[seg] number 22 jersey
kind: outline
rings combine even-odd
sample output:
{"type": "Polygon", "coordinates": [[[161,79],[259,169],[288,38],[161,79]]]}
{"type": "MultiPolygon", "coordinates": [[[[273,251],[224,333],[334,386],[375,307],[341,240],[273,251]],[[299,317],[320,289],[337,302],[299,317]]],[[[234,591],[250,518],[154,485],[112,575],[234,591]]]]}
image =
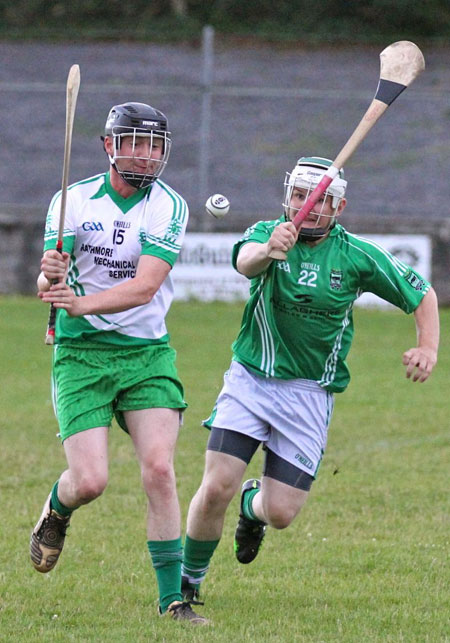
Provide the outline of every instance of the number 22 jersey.
{"type": "MultiPolygon", "coordinates": [[[[302,378],[315,381],[330,392],[341,392],[348,386],[350,376],[346,361],[353,337],[352,311],[355,300],[364,292],[372,292],[407,313],[414,312],[431,285],[412,269],[372,241],[347,232],[341,225],[336,224],[326,239],[314,246],[299,242],[290,250],[285,261],[272,261],[267,270],[250,280],[250,296],[244,311],[240,332],[233,345],[234,359],[261,376],[288,379],[302,378]]],[[[275,226],[285,221],[284,217],[274,221],[261,221],[250,227],[233,248],[232,261],[235,268],[239,249],[247,242],[265,243],[269,240],[275,226]]]]}

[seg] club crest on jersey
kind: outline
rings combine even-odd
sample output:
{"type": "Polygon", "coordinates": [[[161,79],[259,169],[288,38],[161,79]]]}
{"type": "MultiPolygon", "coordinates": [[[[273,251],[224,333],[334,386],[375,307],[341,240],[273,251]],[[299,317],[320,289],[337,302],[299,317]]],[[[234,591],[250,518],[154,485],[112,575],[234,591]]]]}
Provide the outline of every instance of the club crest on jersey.
{"type": "Polygon", "coordinates": [[[244,240],[248,239],[253,233],[256,227],[256,224],[253,225],[246,229],[241,240],[241,241],[244,240]]]}
{"type": "Polygon", "coordinates": [[[331,269],[330,274],[330,285],[331,289],[336,290],[340,290],[342,286],[342,278],[343,276],[342,271],[335,269],[331,269]]]}
{"type": "Polygon", "coordinates": [[[411,269],[408,269],[404,275],[404,277],[409,284],[417,291],[422,291],[425,284],[424,280],[420,279],[411,269]]]}
{"type": "Polygon", "coordinates": [[[166,240],[173,242],[175,242],[179,236],[182,230],[183,224],[179,221],[173,220],[167,230],[165,237],[166,240]]]}

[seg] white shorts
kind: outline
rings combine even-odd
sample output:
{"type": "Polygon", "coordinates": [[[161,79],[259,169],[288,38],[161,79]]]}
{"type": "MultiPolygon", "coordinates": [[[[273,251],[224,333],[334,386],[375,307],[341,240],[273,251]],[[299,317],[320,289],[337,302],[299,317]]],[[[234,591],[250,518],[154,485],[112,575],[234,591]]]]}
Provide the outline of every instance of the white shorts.
{"type": "Polygon", "coordinates": [[[326,446],[328,429],[334,405],[334,395],[321,388],[315,381],[302,379],[288,380],[261,377],[251,372],[234,360],[224,376],[224,385],[218,397],[211,417],[204,422],[204,426],[232,430],[249,436],[263,443],[273,452],[293,465],[315,477],[326,446]]]}

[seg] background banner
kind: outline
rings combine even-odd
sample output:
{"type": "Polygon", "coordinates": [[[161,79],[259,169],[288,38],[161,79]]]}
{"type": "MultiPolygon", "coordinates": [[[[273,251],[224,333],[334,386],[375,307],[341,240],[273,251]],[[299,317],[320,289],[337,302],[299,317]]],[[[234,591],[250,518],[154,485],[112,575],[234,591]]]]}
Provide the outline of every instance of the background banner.
{"type": "MultiPolygon", "coordinates": [[[[201,301],[238,301],[247,299],[249,292],[249,280],[236,272],[231,265],[231,253],[234,243],[242,237],[238,233],[187,233],[179,258],[172,271],[175,287],[175,299],[180,300],[197,299],[201,301]]],[[[425,235],[396,235],[363,234],[359,235],[377,243],[419,272],[426,280],[431,278],[431,239],[425,235]]],[[[371,293],[365,293],[357,301],[355,305],[385,307],[391,306],[371,293]]]]}

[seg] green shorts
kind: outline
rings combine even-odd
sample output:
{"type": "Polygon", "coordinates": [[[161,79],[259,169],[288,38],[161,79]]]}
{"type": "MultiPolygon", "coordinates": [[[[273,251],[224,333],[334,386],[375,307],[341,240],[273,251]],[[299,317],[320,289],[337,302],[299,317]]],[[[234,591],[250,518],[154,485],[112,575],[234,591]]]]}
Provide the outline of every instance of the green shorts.
{"type": "Polygon", "coordinates": [[[59,425],[62,442],[73,434],[92,428],[110,425],[114,415],[121,428],[127,431],[123,411],[153,408],[170,408],[184,410],[187,405],[183,398],[184,392],[175,364],[176,352],[167,343],[137,347],[95,347],[60,345],[55,346],[53,357],[52,388],[54,409],[59,425]]]}

